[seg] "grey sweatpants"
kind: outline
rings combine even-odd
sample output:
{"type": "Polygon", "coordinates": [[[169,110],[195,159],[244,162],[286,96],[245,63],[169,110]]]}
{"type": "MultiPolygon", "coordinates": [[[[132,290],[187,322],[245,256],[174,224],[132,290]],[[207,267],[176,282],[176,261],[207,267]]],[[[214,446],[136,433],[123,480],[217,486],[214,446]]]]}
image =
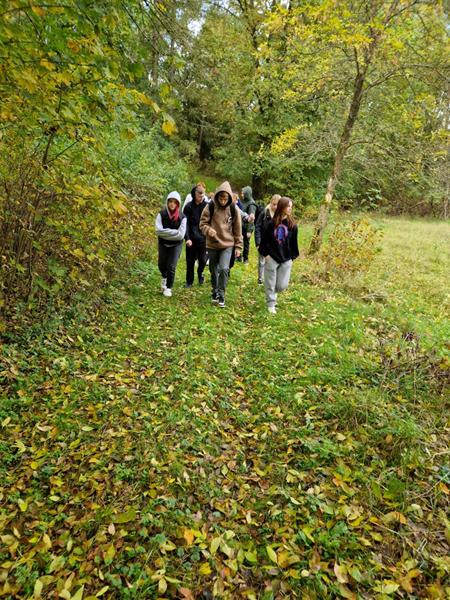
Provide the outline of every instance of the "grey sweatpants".
{"type": "Polygon", "coordinates": [[[271,256],[265,263],[264,283],[266,298],[266,307],[272,307],[276,306],[277,300],[277,294],[285,290],[289,284],[289,280],[292,264],[292,260],[282,263],[277,263],[271,256]]]}
{"type": "Polygon", "coordinates": [[[211,276],[211,281],[212,291],[222,298],[225,296],[225,290],[227,283],[229,274],[230,260],[233,250],[233,248],[227,248],[223,249],[208,249],[209,265],[211,276]]]}
{"type": "Polygon", "coordinates": [[[264,273],[266,260],[264,256],[258,253],[258,279],[261,279],[261,281],[264,277],[264,273]]]}

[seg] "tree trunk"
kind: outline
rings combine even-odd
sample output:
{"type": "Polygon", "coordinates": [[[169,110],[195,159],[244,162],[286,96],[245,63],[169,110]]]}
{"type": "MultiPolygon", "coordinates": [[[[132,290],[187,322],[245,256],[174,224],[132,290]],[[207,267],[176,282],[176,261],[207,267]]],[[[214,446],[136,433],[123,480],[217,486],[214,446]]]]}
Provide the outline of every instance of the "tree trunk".
{"type": "Polygon", "coordinates": [[[309,251],[311,253],[317,252],[321,246],[324,232],[327,222],[335,189],[342,170],[344,159],[348,149],[354,125],[360,109],[362,98],[365,79],[368,65],[366,64],[363,70],[358,72],[354,84],[354,88],[352,100],[348,115],[344,127],[336,154],[333,166],[328,182],[325,197],[319,209],[319,213],[309,251]]]}
{"type": "Polygon", "coordinates": [[[198,148],[197,153],[199,161],[201,158],[201,148],[203,133],[203,129],[204,117],[202,117],[199,128],[198,143],[198,148]]]}
{"type": "Polygon", "coordinates": [[[252,177],[252,186],[251,184],[252,190],[253,198],[258,201],[262,198],[265,192],[265,182],[264,178],[257,174],[253,174],[252,177]]]}
{"type": "Polygon", "coordinates": [[[152,74],[152,80],[154,88],[157,89],[158,83],[158,64],[159,60],[158,43],[158,33],[155,27],[153,31],[153,38],[152,42],[153,48],[152,74]]]}

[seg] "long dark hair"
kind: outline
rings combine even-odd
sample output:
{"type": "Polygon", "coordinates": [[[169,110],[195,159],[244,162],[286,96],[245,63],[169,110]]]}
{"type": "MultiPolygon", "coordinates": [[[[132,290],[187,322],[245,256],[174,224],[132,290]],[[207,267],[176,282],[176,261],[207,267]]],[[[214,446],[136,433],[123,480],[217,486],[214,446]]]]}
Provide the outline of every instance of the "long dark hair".
{"type": "MultiPolygon", "coordinates": [[[[279,226],[283,219],[283,214],[290,201],[293,205],[292,199],[288,197],[281,197],[276,208],[273,219],[276,228],[279,226]]],[[[292,229],[295,225],[294,219],[289,215],[285,218],[288,222],[288,227],[292,229]]]]}

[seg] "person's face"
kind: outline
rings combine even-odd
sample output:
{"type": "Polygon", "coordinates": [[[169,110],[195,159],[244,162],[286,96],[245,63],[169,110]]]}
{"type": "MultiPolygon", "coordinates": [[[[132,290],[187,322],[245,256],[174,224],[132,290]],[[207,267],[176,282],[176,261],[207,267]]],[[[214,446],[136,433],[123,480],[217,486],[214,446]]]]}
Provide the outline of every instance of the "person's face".
{"type": "Polygon", "coordinates": [[[244,192],[242,189],[240,193],[241,199],[244,199],[244,192]]]}
{"type": "Polygon", "coordinates": [[[272,198],[270,204],[270,206],[272,210],[272,212],[275,212],[276,208],[278,204],[279,200],[278,198],[272,198]]]}
{"type": "Polygon", "coordinates": [[[195,193],[195,200],[197,204],[201,203],[204,200],[205,196],[205,190],[203,187],[199,186],[197,186],[195,193]]]}
{"type": "Polygon", "coordinates": [[[233,197],[233,200],[235,204],[237,204],[239,199],[238,195],[236,193],[233,197]]]}
{"type": "Polygon", "coordinates": [[[229,200],[229,196],[228,196],[227,192],[221,191],[218,195],[217,197],[218,201],[221,206],[225,206],[229,200]]]}
{"type": "Polygon", "coordinates": [[[168,201],[168,207],[171,212],[173,212],[175,211],[178,204],[177,200],[172,198],[171,197],[168,201]]]}
{"type": "Polygon", "coordinates": [[[289,202],[285,209],[285,213],[283,213],[287,216],[291,216],[290,215],[292,211],[292,202],[289,202]]]}

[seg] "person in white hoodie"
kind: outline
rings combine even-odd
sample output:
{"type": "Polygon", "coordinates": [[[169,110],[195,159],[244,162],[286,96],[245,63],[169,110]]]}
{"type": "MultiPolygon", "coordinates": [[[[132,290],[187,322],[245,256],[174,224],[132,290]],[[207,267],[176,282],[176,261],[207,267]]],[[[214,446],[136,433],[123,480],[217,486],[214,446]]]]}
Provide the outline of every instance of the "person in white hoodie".
{"type": "Polygon", "coordinates": [[[186,231],[186,216],[180,211],[181,201],[178,191],[173,191],[168,194],[166,201],[166,208],[159,212],[155,224],[155,230],[158,237],[158,267],[162,277],[161,286],[164,295],[168,297],[172,296],[172,289],[175,278],[176,267],[183,247],[183,241],[186,231]]]}

